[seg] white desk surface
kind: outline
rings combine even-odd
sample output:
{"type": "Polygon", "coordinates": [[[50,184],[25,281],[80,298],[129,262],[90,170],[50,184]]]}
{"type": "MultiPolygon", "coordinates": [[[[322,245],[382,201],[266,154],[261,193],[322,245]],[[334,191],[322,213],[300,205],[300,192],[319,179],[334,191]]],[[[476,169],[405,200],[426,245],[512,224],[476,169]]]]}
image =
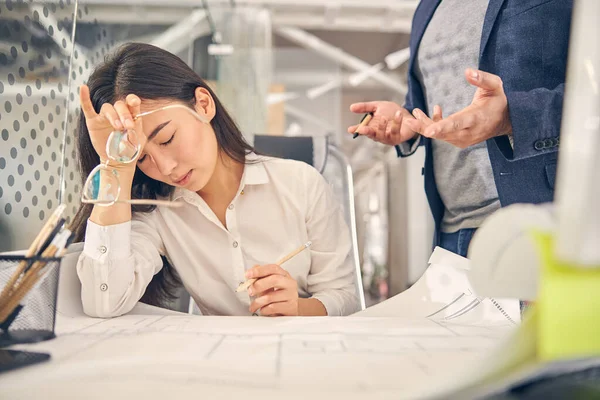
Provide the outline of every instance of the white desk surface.
{"type": "Polygon", "coordinates": [[[449,321],[428,319],[425,315],[442,307],[455,293],[446,298],[432,295],[431,289],[441,281],[453,288],[460,286],[447,271],[430,267],[420,281],[407,291],[383,303],[350,317],[315,318],[215,317],[186,315],[138,304],[131,314],[112,319],[95,319],[82,314],[76,275],[62,277],[57,316],[56,339],[36,344],[14,346],[18,349],[51,353],[52,361],[0,374],[0,399],[125,399],[166,400],[180,398],[209,399],[231,399],[235,396],[259,400],[276,399],[380,399],[419,398],[448,381],[459,380],[460,371],[487,362],[484,358],[515,326],[499,314],[491,315],[483,304],[467,314],[449,321]]]}
{"type": "Polygon", "coordinates": [[[354,317],[338,318],[300,318],[216,317],[165,315],[128,315],[106,320],[81,317],[59,317],[56,339],[32,345],[23,345],[16,348],[52,353],[52,361],[0,375],[0,399],[111,399],[128,398],[161,399],[191,397],[208,399],[238,396],[261,399],[330,398],[358,399],[403,398],[426,388],[440,377],[476,360],[497,343],[509,326],[465,326],[420,319],[354,317]]]}

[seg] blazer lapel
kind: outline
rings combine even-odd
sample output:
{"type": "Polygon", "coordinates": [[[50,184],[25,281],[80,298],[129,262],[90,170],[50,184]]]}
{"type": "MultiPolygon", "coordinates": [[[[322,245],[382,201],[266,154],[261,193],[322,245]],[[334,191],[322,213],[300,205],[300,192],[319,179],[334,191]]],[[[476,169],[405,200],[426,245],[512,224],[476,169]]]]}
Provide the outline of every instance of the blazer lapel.
{"type": "Polygon", "coordinates": [[[489,0],[488,8],[485,16],[481,39],[480,48],[479,58],[481,59],[483,53],[488,42],[492,30],[500,10],[502,6],[506,0],[489,0]]]}
{"type": "Polygon", "coordinates": [[[414,18],[415,18],[414,31],[411,32],[411,54],[409,66],[409,71],[411,71],[415,62],[416,56],[421,40],[428,25],[434,13],[441,1],[442,0],[422,0],[417,9],[414,18]]]}

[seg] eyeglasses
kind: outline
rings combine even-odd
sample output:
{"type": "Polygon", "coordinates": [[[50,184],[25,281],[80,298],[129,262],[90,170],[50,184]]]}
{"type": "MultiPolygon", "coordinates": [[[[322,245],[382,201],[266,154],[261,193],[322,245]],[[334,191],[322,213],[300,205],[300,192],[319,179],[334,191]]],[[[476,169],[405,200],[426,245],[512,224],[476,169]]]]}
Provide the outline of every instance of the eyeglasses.
{"type": "MultiPolygon", "coordinates": [[[[110,160],[124,164],[128,164],[136,161],[142,149],[141,144],[138,139],[137,134],[134,130],[128,130],[126,131],[113,131],[108,138],[106,145],[106,152],[108,159],[105,163],[100,164],[93,169],[86,180],[84,186],[81,199],[82,203],[92,204],[102,206],[110,206],[116,203],[127,203],[135,205],[157,205],[169,207],[179,207],[184,203],[165,200],[136,199],[124,200],[119,200],[121,188],[118,171],[108,167],[110,160]]],[[[160,111],[176,108],[185,109],[201,122],[209,124],[208,120],[188,107],[183,105],[175,104],[138,114],[134,117],[134,121],[144,116],[160,111]]]]}

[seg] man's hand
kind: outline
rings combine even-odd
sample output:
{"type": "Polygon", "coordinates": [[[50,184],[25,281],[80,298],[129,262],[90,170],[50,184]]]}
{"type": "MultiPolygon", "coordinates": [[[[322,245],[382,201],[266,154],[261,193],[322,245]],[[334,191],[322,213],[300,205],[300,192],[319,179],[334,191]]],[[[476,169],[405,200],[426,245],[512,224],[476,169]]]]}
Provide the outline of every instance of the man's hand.
{"type": "Polygon", "coordinates": [[[465,148],[484,141],[493,137],[512,133],[512,128],[509,116],[507,99],[503,89],[502,79],[498,76],[478,70],[466,69],[465,75],[469,83],[478,87],[471,104],[462,110],[446,118],[422,128],[418,128],[422,135],[433,139],[442,140],[461,148],[465,148]]]}
{"type": "Polygon", "coordinates": [[[363,127],[359,127],[359,125],[354,125],[348,128],[348,132],[352,134],[356,132],[378,142],[390,145],[396,145],[413,138],[418,133],[407,126],[404,122],[409,119],[414,119],[407,110],[395,103],[387,101],[373,101],[375,102],[358,103],[352,104],[350,108],[351,111],[358,114],[373,113],[373,117],[369,123],[363,127]]]}

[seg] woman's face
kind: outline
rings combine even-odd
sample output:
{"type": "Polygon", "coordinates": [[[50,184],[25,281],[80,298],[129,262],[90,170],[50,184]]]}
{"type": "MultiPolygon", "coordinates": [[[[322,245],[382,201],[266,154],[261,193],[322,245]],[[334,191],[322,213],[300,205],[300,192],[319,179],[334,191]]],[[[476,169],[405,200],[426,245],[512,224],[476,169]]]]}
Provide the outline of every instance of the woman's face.
{"type": "MultiPolygon", "coordinates": [[[[190,112],[183,108],[173,108],[157,111],[142,117],[143,130],[148,140],[137,162],[138,168],[150,178],[173,186],[185,188],[195,192],[200,191],[209,181],[215,169],[219,153],[215,133],[211,125],[200,121],[190,112]]],[[[213,99],[205,89],[199,87],[196,91],[196,102],[194,111],[209,122],[215,116],[215,107],[213,99]]],[[[176,104],[183,104],[174,101],[141,100],[141,113],[153,111],[165,106],[176,104]]]]}

